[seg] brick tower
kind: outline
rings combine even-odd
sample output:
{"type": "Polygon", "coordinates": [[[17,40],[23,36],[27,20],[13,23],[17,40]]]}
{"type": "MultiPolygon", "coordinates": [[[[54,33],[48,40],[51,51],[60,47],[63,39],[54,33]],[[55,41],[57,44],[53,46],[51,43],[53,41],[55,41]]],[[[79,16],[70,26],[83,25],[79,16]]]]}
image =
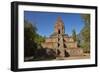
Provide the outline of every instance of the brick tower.
{"type": "Polygon", "coordinates": [[[62,57],[66,56],[65,55],[64,50],[64,37],[63,36],[65,31],[63,30],[65,30],[64,27],[63,20],[62,22],[61,17],[58,17],[57,20],[57,22],[56,22],[54,31],[57,35],[57,40],[56,51],[56,55],[62,57]]]}

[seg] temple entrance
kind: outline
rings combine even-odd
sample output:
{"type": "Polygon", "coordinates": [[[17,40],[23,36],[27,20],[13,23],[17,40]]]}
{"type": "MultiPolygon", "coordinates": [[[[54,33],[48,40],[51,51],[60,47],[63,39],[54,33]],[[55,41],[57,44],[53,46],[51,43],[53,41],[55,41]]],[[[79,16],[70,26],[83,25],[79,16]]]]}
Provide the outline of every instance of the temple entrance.
{"type": "Polygon", "coordinates": [[[70,56],[68,52],[65,50],[64,53],[65,53],[65,57],[69,57],[70,56]]]}
{"type": "Polygon", "coordinates": [[[60,52],[57,48],[57,56],[61,55],[60,54],[60,52]]]}

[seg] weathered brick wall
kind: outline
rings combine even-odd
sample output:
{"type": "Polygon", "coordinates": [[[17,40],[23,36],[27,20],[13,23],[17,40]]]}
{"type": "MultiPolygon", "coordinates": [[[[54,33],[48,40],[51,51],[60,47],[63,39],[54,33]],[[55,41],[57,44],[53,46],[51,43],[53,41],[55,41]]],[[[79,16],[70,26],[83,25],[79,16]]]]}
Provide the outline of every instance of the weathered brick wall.
{"type": "Polygon", "coordinates": [[[69,55],[72,56],[82,56],[83,54],[83,50],[79,48],[75,49],[66,49],[66,53],[67,51],[69,55]]]}
{"type": "Polygon", "coordinates": [[[72,49],[77,48],[77,42],[69,42],[65,43],[68,49],[72,49]]]}

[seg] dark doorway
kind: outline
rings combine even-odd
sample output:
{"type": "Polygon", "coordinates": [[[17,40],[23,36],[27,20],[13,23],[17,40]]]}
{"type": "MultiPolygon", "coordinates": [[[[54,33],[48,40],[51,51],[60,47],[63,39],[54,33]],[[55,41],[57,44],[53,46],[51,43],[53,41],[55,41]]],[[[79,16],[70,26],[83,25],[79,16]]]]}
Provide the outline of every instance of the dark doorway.
{"type": "Polygon", "coordinates": [[[64,48],[68,48],[67,47],[64,43],[64,48]]]}
{"type": "Polygon", "coordinates": [[[59,56],[60,52],[61,51],[57,50],[57,56],[59,56]]]}
{"type": "Polygon", "coordinates": [[[58,48],[60,46],[59,42],[58,44],[58,48]]]}
{"type": "Polygon", "coordinates": [[[61,33],[59,28],[58,33],[59,35],[61,33]]]}
{"type": "Polygon", "coordinates": [[[64,53],[65,53],[65,57],[69,57],[70,56],[68,52],[65,50],[64,53]]]}

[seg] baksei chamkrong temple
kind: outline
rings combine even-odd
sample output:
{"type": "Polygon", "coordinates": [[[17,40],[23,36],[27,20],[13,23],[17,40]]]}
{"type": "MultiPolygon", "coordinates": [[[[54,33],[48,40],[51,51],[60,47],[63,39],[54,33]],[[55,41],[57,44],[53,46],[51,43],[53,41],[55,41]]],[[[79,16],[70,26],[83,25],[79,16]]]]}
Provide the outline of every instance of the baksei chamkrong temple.
{"type": "Polygon", "coordinates": [[[65,27],[63,22],[61,18],[62,17],[58,17],[56,22],[54,26],[54,32],[49,36],[51,37],[46,38],[44,43],[42,43],[42,46],[43,48],[52,49],[56,52],[56,56],[59,57],[63,57],[74,56],[78,56],[83,55],[83,50],[77,46],[77,41],[74,41],[72,37],[68,36],[68,34],[65,34],[65,27]]]}

